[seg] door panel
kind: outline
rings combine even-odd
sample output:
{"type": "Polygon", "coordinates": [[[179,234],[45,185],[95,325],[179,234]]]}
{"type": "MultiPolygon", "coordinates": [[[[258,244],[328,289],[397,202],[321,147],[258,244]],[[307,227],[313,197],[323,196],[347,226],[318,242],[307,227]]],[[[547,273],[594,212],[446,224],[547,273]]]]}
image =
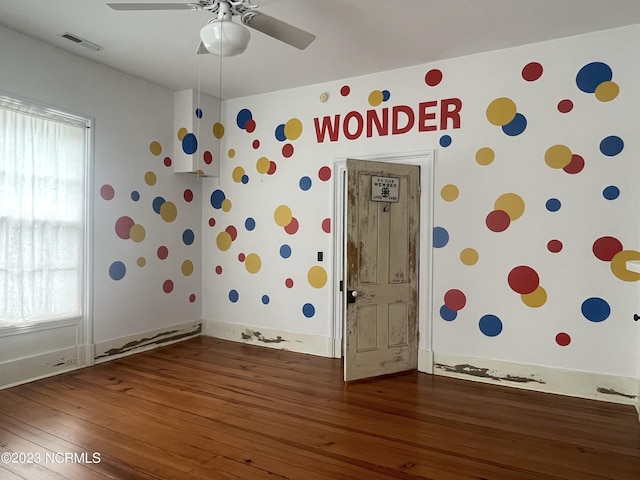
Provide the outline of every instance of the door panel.
{"type": "Polygon", "coordinates": [[[354,303],[347,303],[345,365],[345,380],[349,381],[408,370],[417,368],[418,261],[419,183],[419,167],[393,163],[347,160],[348,193],[347,208],[347,288],[357,292],[354,303]],[[398,178],[399,190],[397,202],[382,202],[372,200],[372,176],[398,178]]]}

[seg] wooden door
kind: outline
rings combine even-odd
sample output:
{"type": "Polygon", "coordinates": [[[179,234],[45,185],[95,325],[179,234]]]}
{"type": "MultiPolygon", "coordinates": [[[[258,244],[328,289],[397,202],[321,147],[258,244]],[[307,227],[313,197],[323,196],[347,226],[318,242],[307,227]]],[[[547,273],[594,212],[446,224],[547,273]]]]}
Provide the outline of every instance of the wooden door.
{"type": "Polygon", "coordinates": [[[347,164],[348,192],[347,197],[347,309],[345,327],[345,381],[354,380],[393,373],[417,368],[418,332],[418,274],[419,188],[420,166],[348,159],[347,164]],[[380,189],[380,185],[387,183],[387,189],[380,189]]]}

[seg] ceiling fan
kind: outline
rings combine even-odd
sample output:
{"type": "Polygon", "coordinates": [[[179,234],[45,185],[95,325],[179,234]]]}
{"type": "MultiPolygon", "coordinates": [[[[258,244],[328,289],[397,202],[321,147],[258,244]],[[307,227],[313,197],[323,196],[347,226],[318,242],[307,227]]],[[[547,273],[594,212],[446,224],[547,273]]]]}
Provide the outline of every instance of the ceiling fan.
{"type": "Polygon", "coordinates": [[[218,16],[210,21],[201,30],[200,35],[201,41],[197,50],[197,54],[211,53],[221,56],[233,56],[242,53],[248,45],[250,36],[249,32],[243,25],[254,29],[296,48],[303,50],[311,44],[316,37],[312,34],[261,12],[257,11],[258,5],[252,3],[248,0],[198,0],[197,2],[181,3],[106,3],[109,7],[115,10],[133,11],[138,10],[192,10],[199,11],[206,10],[218,16]],[[239,16],[242,26],[232,21],[232,16],[239,16]]]}

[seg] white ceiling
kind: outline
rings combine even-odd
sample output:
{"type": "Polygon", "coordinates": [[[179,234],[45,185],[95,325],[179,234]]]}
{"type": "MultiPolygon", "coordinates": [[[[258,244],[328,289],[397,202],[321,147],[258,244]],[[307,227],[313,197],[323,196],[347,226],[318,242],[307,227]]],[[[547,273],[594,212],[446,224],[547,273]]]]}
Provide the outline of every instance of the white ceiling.
{"type": "MultiPolygon", "coordinates": [[[[640,23],[640,0],[261,0],[254,0],[264,13],[315,34],[317,38],[306,50],[300,51],[254,30],[249,47],[241,56],[224,58],[222,98],[232,98],[330,81],[481,52],[640,23]]],[[[194,54],[199,42],[199,30],[212,17],[207,11],[114,11],[106,6],[106,2],[122,2],[127,0],[0,0],[0,24],[68,51],[164,86],[175,91],[198,87],[215,97],[219,95],[219,56],[194,54]],[[101,45],[103,50],[95,52],[60,37],[67,32],[101,45]]],[[[149,3],[178,2],[182,0],[155,0],[149,3]]],[[[141,4],[150,0],[134,0],[141,4]]]]}

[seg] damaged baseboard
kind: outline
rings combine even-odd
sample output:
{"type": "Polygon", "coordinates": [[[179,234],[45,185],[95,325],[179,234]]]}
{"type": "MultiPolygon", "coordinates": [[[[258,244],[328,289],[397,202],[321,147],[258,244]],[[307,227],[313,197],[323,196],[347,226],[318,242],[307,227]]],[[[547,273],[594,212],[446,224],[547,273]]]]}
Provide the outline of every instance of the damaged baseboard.
{"type": "Polygon", "coordinates": [[[550,393],[638,406],[638,379],[623,377],[605,374],[514,363],[495,360],[434,352],[434,374],[501,385],[550,393]]]}
{"type": "Polygon", "coordinates": [[[254,326],[209,320],[203,320],[203,335],[209,336],[221,339],[251,344],[296,352],[328,357],[332,357],[334,340],[328,337],[281,331],[254,326]]]}

